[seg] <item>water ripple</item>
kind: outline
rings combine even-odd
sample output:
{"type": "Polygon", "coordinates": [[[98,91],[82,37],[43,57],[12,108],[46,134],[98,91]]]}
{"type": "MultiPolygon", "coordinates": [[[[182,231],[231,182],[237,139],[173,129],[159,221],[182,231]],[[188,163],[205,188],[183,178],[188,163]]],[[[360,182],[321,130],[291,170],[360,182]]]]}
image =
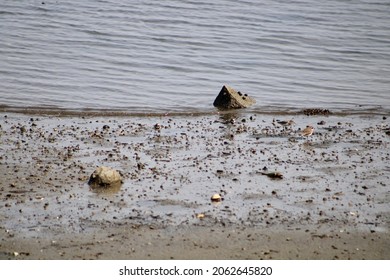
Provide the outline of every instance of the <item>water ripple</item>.
{"type": "Polygon", "coordinates": [[[124,2],[119,0],[66,2],[52,1],[16,1],[6,0],[0,3],[0,99],[0,106],[21,107],[49,107],[76,110],[92,110],[169,111],[208,110],[223,84],[228,84],[255,97],[258,101],[254,111],[269,107],[296,108],[317,106],[343,110],[371,106],[389,112],[390,106],[388,91],[390,84],[390,17],[388,1],[330,1],[320,2],[312,0],[256,2],[252,0],[207,2],[203,1],[168,1],[150,2],[138,1],[124,2]]]}

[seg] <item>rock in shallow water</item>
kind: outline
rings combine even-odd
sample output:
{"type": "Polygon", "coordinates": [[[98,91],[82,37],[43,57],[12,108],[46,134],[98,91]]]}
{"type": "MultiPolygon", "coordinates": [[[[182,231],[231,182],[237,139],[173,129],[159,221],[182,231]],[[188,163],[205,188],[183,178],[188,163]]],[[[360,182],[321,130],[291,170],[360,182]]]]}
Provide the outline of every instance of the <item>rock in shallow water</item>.
{"type": "Polygon", "coordinates": [[[106,187],[117,186],[121,184],[122,184],[122,178],[119,172],[116,170],[109,167],[101,166],[96,169],[92,174],[89,179],[88,184],[93,187],[106,187]]]}
{"type": "Polygon", "coordinates": [[[256,102],[253,98],[248,96],[247,94],[243,94],[239,91],[237,91],[232,88],[228,86],[224,85],[221,90],[219,94],[215,100],[213,104],[216,107],[223,109],[235,109],[246,108],[256,103],[256,102]]]}

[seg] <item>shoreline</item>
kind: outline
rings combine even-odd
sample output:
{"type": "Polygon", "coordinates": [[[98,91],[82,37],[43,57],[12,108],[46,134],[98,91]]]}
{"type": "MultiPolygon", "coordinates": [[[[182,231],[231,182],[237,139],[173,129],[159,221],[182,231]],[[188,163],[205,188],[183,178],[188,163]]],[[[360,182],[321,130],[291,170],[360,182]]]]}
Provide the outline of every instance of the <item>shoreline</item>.
{"type": "MultiPolygon", "coordinates": [[[[169,109],[161,110],[155,110],[152,108],[143,110],[134,108],[129,110],[122,108],[113,108],[109,109],[99,108],[89,108],[77,109],[49,107],[23,107],[0,105],[0,113],[5,114],[15,114],[31,116],[76,117],[116,117],[120,118],[125,117],[197,117],[219,115],[231,115],[252,114],[270,116],[293,116],[306,115],[304,110],[327,110],[320,107],[313,107],[312,109],[293,107],[284,107],[281,110],[279,106],[270,106],[264,107],[258,106],[241,110],[219,110],[213,107],[201,109],[197,109],[192,107],[188,108],[180,108],[180,110],[169,109]]],[[[348,109],[343,108],[333,109],[329,111],[329,115],[340,116],[389,116],[390,110],[379,105],[365,106],[356,105],[348,109]]],[[[328,114],[315,114],[319,116],[328,114]]]]}
{"type": "Polygon", "coordinates": [[[0,216],[0,259],[258,259],[389,259],[390,194],[388,190],[390,158],[388,151],[390,145],[389,122],[385,114],[309,116],[298,114],[260,114],[249,111],[235,111],[221,114],[150,116],[114,116],[72,115],[58,116],[7,112],[0,116],[0,170],[4,176],[1,185],[0,208],[4,210],[0,216]],[[120,170],[124,176],[124,184],[119,188],[97,193],[89,189],[87,182],[94,169],[102,164],[120,170]],[[308,140],[300,136],[300,131],[308,124],[315,125],[315,133],[308,140]],[[274,120],[292,118],[296,123],[295,127],[285,128],[276,124],[274,120]],[[264,170],[281,172],[284,178],[276,180],[263,175],[264,170]],[[220,203],[212,203],[209,198],[215,193],[220,193],[223,199],[220,203]]]}

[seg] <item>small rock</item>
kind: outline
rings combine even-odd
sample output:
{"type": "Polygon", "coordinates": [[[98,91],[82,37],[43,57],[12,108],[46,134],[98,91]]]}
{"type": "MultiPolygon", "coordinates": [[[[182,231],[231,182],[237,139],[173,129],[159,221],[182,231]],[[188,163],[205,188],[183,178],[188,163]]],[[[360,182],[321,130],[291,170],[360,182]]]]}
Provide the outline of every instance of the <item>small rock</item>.
{"type": "Polygon", "coordinates": [[[205,214],[203,213],[199,213],[195,215],[197,216],[196,217],[199,219],[203,219],[205,216],[205,214]]]}
{"type": "Polygon", "coordinates": [[[265,175],[272,179],[283,179],[283,174],[279,172],[275,171],[276,172],[260,172],[260,174],[265,175]]]}
{"type": "Polygon", "coordinates": [[[228,86],[224,85],[215,100],[213,104],[216,107],[223,109],[235,109],[246,108],[256,103],[256,102],[253,98],[248,96],[247,94],[243,94],[240,92],[238,92],[232,88],[228,86]]]}
{"type": "Polygon", "coordinates": [[[119,172],[109,167],[108,167],[103,166],[99,167],[94,171],[90,177],[88,184],[95,187],[105,187],[114,186],[122,184],[122,178],[119,172]]]}
{"type": "Polygon", "coordinates": [[[214,202],[220,202],[222,198],[221,197],[219,194],[215,194],[211,197],[211,201],[214,202]]]}

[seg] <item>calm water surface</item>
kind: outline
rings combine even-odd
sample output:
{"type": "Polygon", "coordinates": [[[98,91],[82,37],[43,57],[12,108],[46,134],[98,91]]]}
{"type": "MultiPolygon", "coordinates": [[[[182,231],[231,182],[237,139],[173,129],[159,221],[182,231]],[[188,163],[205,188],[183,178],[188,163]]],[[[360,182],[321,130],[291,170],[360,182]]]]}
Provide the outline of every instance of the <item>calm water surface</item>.
{"type": "Polygon", "coordinates": [[[41,107],[80,110],[119,110],[131,112],[198,111],[213,110],[212,103],[224,83],[257,99],[255,110],[286,109],[317,107],[339,110],[355,110],[374,109],[390,113],[390,0],[317,1],[313,0],[291,1],[274,0],[264,1],[247,0],[231,1],[183,1],[175,0],[159,1],[87,0],[79,1],[43,0],[1,0],[0,8],[0,105],[18,108],[41,107]]]}

